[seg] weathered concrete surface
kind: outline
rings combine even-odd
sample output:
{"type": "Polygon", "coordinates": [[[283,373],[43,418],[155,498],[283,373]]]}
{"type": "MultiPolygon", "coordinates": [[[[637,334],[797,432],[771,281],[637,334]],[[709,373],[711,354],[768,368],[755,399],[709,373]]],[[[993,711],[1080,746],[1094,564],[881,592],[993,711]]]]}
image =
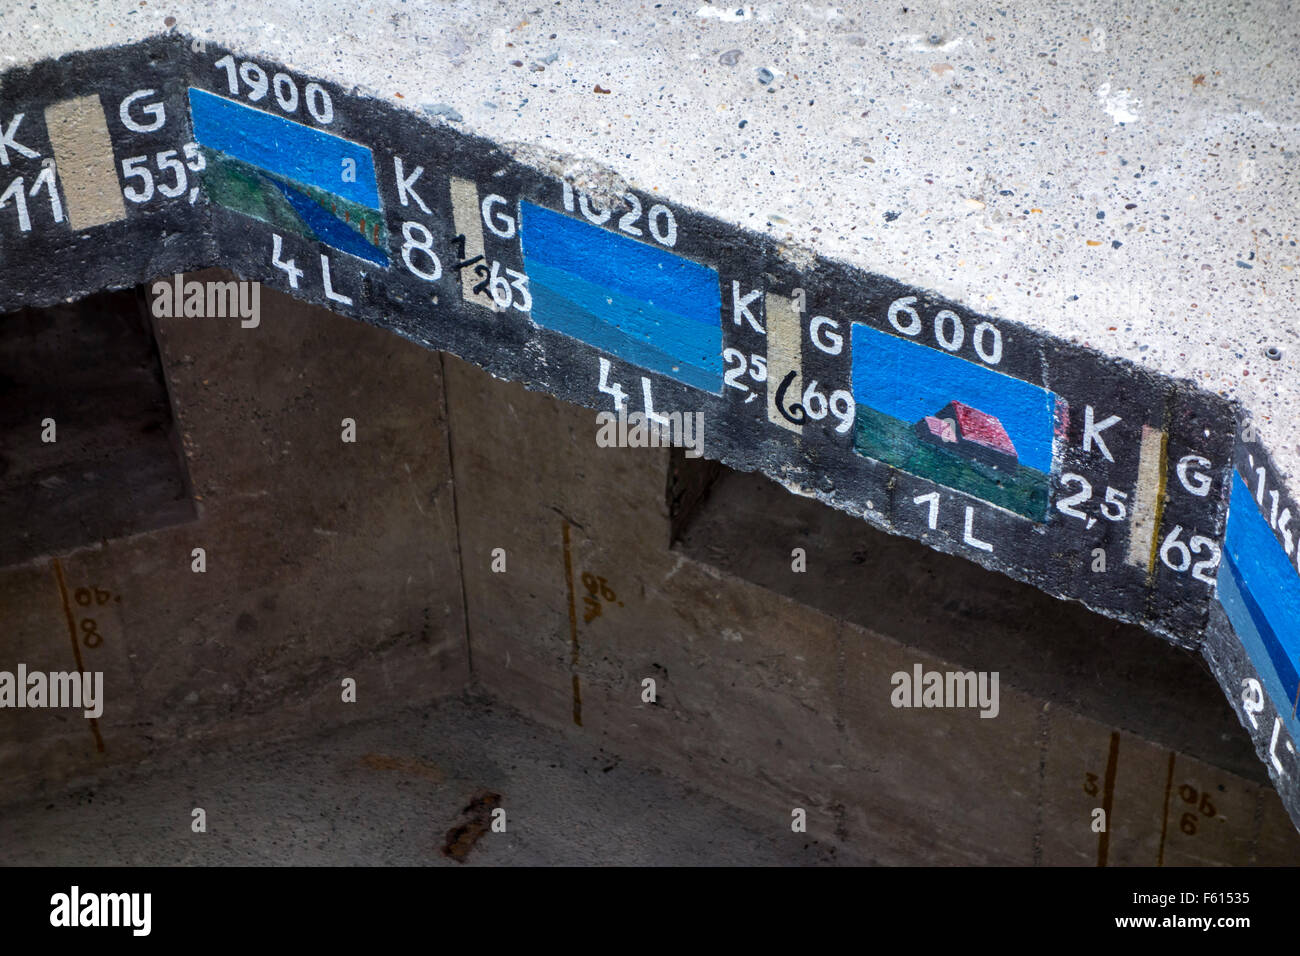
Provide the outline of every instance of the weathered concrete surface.
{"type": "MultiPolygon", "coordinates": [[[[933,485],[858,458],[826,428],[791,429],[767,385],[768,419],[747,417],[737,394],[706,405],[727,442],[721,457],[739,468],[760,468],[892,529],[971,556],[1017,577],[1203,649],[1238,709],[1266,696],[1272,708],[1238,713],[1295,814],[1300,805],[1291,710],[1296,650],[1289,641],[1300,596],[1288,479],[1298,458],[1284,428],[1294,417],[1294,393],[1244,363],[1266,345],[1257,330],[1294,338],[1292,322],[1275,314],[1293,305],[1294,229],[1272,217],[1278,196],[1293,206],[1295,183],[1277,173],[1294,154],[1294,97],[1285,63],[1296,29],[1281,6],[1258,6],[1232,19],[1227,37],[1208,3],[1177,8],[1177,18],[1136,22],[1122,7],[1050,5],[1027,10],[743,8],[657,9],[610,38],[594,6],[527,12],[473,5],[448,7],[416,25],[399,6],[343,12],[314,26],[207,8],[147,26],[141,8],[111,5],[49,25],[27,15],[5,24],[19,49],[12,62],[179,29],[307,74],[283,76],[294,90],[310,76],[337,79],[338,132],[375,151],[388,216],[416,215],[398,159],[423,157],[443,194],[447,174],[490,181],[510,198],[557,209],[560,177],[594,194],[622,193],[625,179],[647,201],[670,196],[683,227],[679,255],[716,265],[726,287],[766,290],[768,322],[798,316],[793,287],[862,332],[919,290],[934,333],[930,360],[965,318],[1013,341],[1001,370],[1067,397],[1073,413],[1059,429],[1048,513],[1036,528],[989,511],[940,525],[915,510],[933,485]],[[1226,500],[1245,480],[1275,541],[1241,552],[1223,539],[1226,500]],[[1248,597],[1274,606],[1226,605],[1231,628],[1217,628],[1214,575],[1226,551],[1248,597]],[[1123,536],[1116,516],[1067,510],[1104,489],[1147,505],[1123,536]],[[1081,408],[1126,424],[1115,456],[1092,447],[1081,408]],[[1089,553],[1127,545],[1128,560],[1105,584],[1080,573],[1089,553]],[[1204,460],[1208,484],[1167,481],[1172,467],[1204,460]],[[530,145],[508,149],[552,179],[521,173],[494,146],[508,139],[530,145]],[[479,100],[468,121],[442,97],[449,88],[479,100]],[[1246,437],[1236,411],[1218,398],[1238,399],[1265,441],[1246,437]],[[1284,573],[1256,574],[1264,550],[1284,573]],[[429,73],[431,45],[452,67],[429,73]],[[747,72],[750,53],[776,63],[747,72]],[[454,135],[442,120],[489,138],[454,135]],[[1239,637],[1267,648],[1242,655],[1239,637]],[[745,113],[732,125],[701,118],[745,113]],[[589,93],[582,73],[600,72],[589,93]]],[[[218,55],[172,33],[132,49],[75,56],[5,76],[12,207],[24,197],[59,224],[54,166],[15,143],[43,130],[58,163],[69,227],[33,234],[22,210],[6,209],[6,303],[46,302],[203,261],[300,288],[291,266],[268,264],[270,231],[208,201],[208,190],[132,208],[104,234],[124,237],[115,261],[70,232],[117,215],[87,164],[110,124],[108,170],[133,153],[160,172],[193,127],[183,87],[221,92],[218,55]],[[157,138],[112,107],[133,88],[163,89],[174,124],[157,138]],[[15,139],[19,112],[32,118],[15,139]]],[[[302,294],[574,401],[597,402],[593,343],[577,349],[513,312],[478,326],[457,300],[425,315],[426,287],[399,270],[377,282],[368,267],[335,274],[333,294],[325,255],[302,294]]],[[[470,232],[440,194],[427,221],[387,222],[392,237],[470,232]]],[[[757,367],[763,328],[745,326],[737,289],[722,342],[757,367]]],[[[841,386],[849,373],[847,349],[833,362],[806,348],[802,373],[841,386]]],[[[798,342],[773,325],[766,355],[775,370],[796,363],[798,342]]],[[[273,114],[264,71],[261,93],[248,74],[243,118],[273,114]]],[[[690,394],[654,379],[657,408],[679,407],[690,394]]],[[[485,252],[519,268],[522,247],[489,240],[485,252]]],[[[1286,343],[1266,349],[1268,369],[1291,368],[1286,343]]],[[[314,269],[318,248],[291,240],[287,251],[314,269]]],[[[635,371],[615,366],[613,376],[635,388],[635,371]]],[[[229,93],[243,94],[229,59],[229,93]]]]}
{"type": "Polygon", "coordinates": [[[555,732],[496,702],[456,696],[424,708],[398,709],[382,717],[307,734],[288,744],[270,745],[252,738],[181,760],[152,761],[129,773],[104,774],[66,793],[5,807],[0,817],[0,862],[9,865],[349,865],[392,866],[459,865],[442,852],[450,831],[467,820],[461,809],[486,790],[500,795],[507,830],[481,833],[464,858],[465,865],[823,865],[860,860],[844,848],[725,803],[638,760],[613,755],[579,733],[555,732]],[[193,808],[206,810],[207,833],[191,832],[193,808]]]}
{"type": "Polygon", "coordinates": [[[0,524],[0,567],[98,540],[121,537],[195,519],[196,511],[179,453],[179,444],[149,314],[136,288],[7,315],[0,323],[0,524]],[[56,441],[32,441],[34,422],[44,438],[47,425],[56,441]]]}
{"type": "MultiPolygon", "coordinates": [[[[281,738],[376,715],[463,689],[468,671],[439,356],[363,325],[263,289],[261,323],[242,329],[238,319],[159,319],[157,335],[200,517],[191,523],[97,543],[58,556],[76,623],[92,620],[102,643],[79,634],[85,669],[104,671],[105,705],[98,726],[102,752],[86,718],[66,710],[5,709],[0,724],[0,789],[7,795],[50,792],[70,778],[170,749],[189,750],[202,737],[281,738]],[[341,419],[357,420],[357,442],[341,442],[341,419]],[[357,681],[356,703],[342,703],[341,680],[357,681]],[[206,550],[206,572],[191,571],[195,547],[206,550]],[[81,588],[92,589],[87,608],[75,599],[81,588]],[[101,606],[94,588],[112,596],[101,606]]],[[[4,670],[75,670],[68,620],[52,558],[0,569],[0,599],[5,635],[4,670]]]]}
{"type": "MultiPolygon", "coordinates": [[[[688,556],[813,607],[838,619],[894,636],[909,645],[977,670],[1000,672],[1002,681],[1043,701],[1135,733],[1253,780],[1266,781],[1265,772],[1204,662],[1196,653],[1171,645],[1133,625],[1102,620],[1076,603],[1055,600],[1027,585],[994,574],[954,556],[934,554],[921,543],[862,527],[854,518],[807,498],[794,497],[761,476],[729,472],[710,486],[705,504],[680,518],[674,545],[688,556]],[[791,573],[791,549],[802,548],[807,558],[807,573],[791,573]]],[[[711,471],[711,463],[676,457],[672,467],[677,474],[711,471]]]]}
{"type": "MultiPolygon", "coordinates": [[[[807,809],[810,834],[860,847],[881,863],[1155,864],[1176,859],[1241,863],[1300,858],[1300,835],[1275,826],[1282,807],[1271,787],[1259,784],[1227,711],[1204,674],[1171,657],[1180,688],[1213,712],[1206,727],[1187,729],[1146,713],[1142,702],[1111,702],[1105,713],[1165,739],[1166,748],[1019,690],[1011,681],[1018,677],[1040,692],[1080,707],[1096,706],[1102,685],[1118,696],[1148,688],[1161,676],[1145,672],[1078,675],[1085,623],[1068,612],[1044,613],[1036,593],[1014,595],[1034,627],[1028,640],[1000,590],[981,605],[978,580],[958,577],[964,604],[937,613],[920,600],[910,607],[874,594],[900,586],[888,577],[850,581],[867,627],[842,621],[669,547],[666,450],[597,448],[594,416],[490,377],[449,357],[446,376],[474,673],[485,688],[552,725],[580,726],[612,751],[633,752],[740,805],[786,820],[795,807],[807,809]],[[994,643],[1009,674],[996,719],[981,719],[975,710],[899,709],[891,706],[892,674],[914,668],[948,670],[990,665],[972,635],[994,643]],[[1176,791],[1184,783],[1210,791],[1217,815],[1191,835],[1169,836],[1183,818],[1176,791]],[[1090,825],[1094,807],[1110,810],[1111,831],[1104,854],[1090,825]],[[1169,748],[1188,746],[1254,775],[1253,781],[1169,748]],[[1070,622],[1074,650],[1055,651],[1053,623],[1070,622]],[[1104,797],[1112,736],[1122,739],[1113,762],[1111,798],[1104,797]],[[1164,800],[1170,757],[1178,764],[1167,818],[1164,800]],[[936,642],[933,635],[964,623],[974,632],[936,642]],[[642,700],[644,679],[656,681],[656,703],[642,700]],[[491,570],[495,548],[506,550],[505,571],[491,570]]],[[[749,501],[774,531],[748,539],[751,550],[773,549],[789,564],[790,548],[771,500],[756,495],[749,501]]],[[[914,581],[931,580],[923,558],[903,561],[914,581]]],[[[739,506],[722,510],[719,521],[738,520],[739,506]]],[[[824,573],[813,549],[808,574],[824,573]]],[[[813,599],[830,585],[812,583],[813,599]]]]}
{"type": "Polygon", "coordinates": [[[1204,0],[1138,10],[1117,0],[962,6],[939,2],[896,4],[656,4],[619,12],[593,0],[540,4],[464,0],[431,9],[385,0],[357,7],[296,1],[252,8],[198,1],[174,9],[112,1],[14,9],[0,23],[7,65],[138,40],[173,28],[354,87],[419,115],[448,118],[462,129],[590,160],[646,190],[814,250],[956,298],[976,308],[1084,343],[1245,402],[1292,485],[1300,474],[1300,455],[1288,429],[1300,413],[1300,394],[1288,386],[1300,355],[1295,315],[1298,181],[1292,175],[1299,120],[1291,52],[1300,41],[1300,23],[1285,0],[1232,8],[1204,0]],[[1277,364],[1262,355],[1271,343],[1284,351],[1277,364]]]}
{"type": "MultiPolygon", "coordinates": [[[[100,588],[115,597],[97,617],[104,644],[81,652],[109,680],[101,756],[81,718],[5,709],[7,798],[34,801],[2,815],[10,862],[80,862],[86,846],[68,835],[97,827],[96,862],[429,862],[466,801],[482,787],[501,791],[516,834],[510,843],[484,838],[470,858],[487,862],[807,862],[1107,864],[1295,862],[1300,842],[1273,792],[1224,735],[1224,707],[1165,644],[1108,653],[1109,676],[1078,673],[1091,650],[1086,628],[1113,624],[928,549],[887,537],[874,559],[962,590],[963,601],[941,611],[886,599],[900,582],[854,562],[860,577],[835,564],[839,514],[734,474],[713,485],[671,548],[667,450],[598,449],[593,415],[368,327],[265,291],[261,326],[245,331],[236,320],[159,320],[163,360],[201,513],[199,521],[62,555],[68,588],[100,588]],[[890,706],[891,675],[900,670],[985,666],[996,658],[1006,673],[996,720],[969,710],[901,710],[890,706]],[[395,708],[459,690],[469,677],[463,613],[467,610],[476,679],[493,695],[566,732],[564,745],[546,744],[476,707],[438,706],[429,717],[393,717],[395,708]],[[783,595],[756,553],[773,548],[788,569],[787,536],[812,554],[806,601],[783,595]],[[655,766],[690,783],[686,788],[638,769],[624,788],[590,790],[578,777],[575,761],[655,766]],[[1175,710],[1171,721],[1105,698],[1106,690],[1175,710]],[[208,810],[212,841],[197,844],[187,825],[194,805],[208,810]],[[1090,819],[1104,804],[1112,822],[1104,853],[1090,819]],[[358,679],[358,704],[339,703],[340,676],[358,679]],[[337,442],[343,416],[358,420],[358,443],[337,442]],[[208,548],[206,575],[189,571],[192,546],[208,548]],[[1204,727],[1178,728],[1200,708],[1218,710],[1204,727]],[[790,833],[792,808],[808,810],[808,833],[790,833]],[[1215,813],[1182,825],[1206,792],[1215,813]],[[748,564],[727,551],[735,538],[751,539],[748,564]],[[463,541],[467,608],[462,609],[457,540],[463,541]],[[642,701],[644,677],[657,681],[657,702],[642,701]],[[113,783],[119,765],[135,766],[133,782],[113,783]],[[344,788],[332,805],[321,779],[344,788]],[[494,549],[504,548],[504,571],[493,571],[494,549]],[[581,724],[574,726],[576,672],[581,724]],[[559,782],[542,770],[569,768],[559,782]]],[[[58,585],[47,561],[6,570],[0,603],[16,639],[13,659],[49,669],[72,667],[58,585]]]]}
{"type": "MultiPolygon", "coordinates": [[[[411,114],[369,87],[333,85],[238,57],[186,34],[162,33],[142,44],[37,63],[7,72],[3,92],[14,116],[5,133],[20,174],[6,190],[17,210],[3,249],[15,279],[0,291],[5,307],[46,303],[194,262],[218,262],[426,345],[451,351],[495,373],[581,404],[603,404],[639,375],[645,409],[706,410],[719,458],[737,468],[761,471],[894,532],[907,534],[1196,648],[1206,636],[1221,564],[1243,597],[1223,599],[1234,633],[1204,651],[1215,662],[1233,659],[1237,637],[1250,645],[1242,670],[1215,669],[1229,698],[1272,704],[1262,723],[1244,709],[1258,751],[1295,814],[1300,814],[1299,726],[1285,707],[1300,676],[1291,631],[1300,601],[1290,520],[1299,509],[1246,419],[1256,413],[1165,370],[1118,360],[1033,321],[1011,323],[970,294],[935,295],[943,283],[863,271],[861,256],[819,257],[794,239],[736,228],[745,221],[725,201],[696,209],[562,153],[464,134],[428,116],[455,118],[445,103],[411,114]],[[975,399],[979,420],[1010,429],[999,474],[983,473],[966,457],[899,442],[894,432],[952,402],[975,399]],[[96,163],[114,170],[120,160],[129,207],[110,210],[80,185],[96,163]],[[1235,518],[1261,507],[1266,532],[1223,536],[1230,493],[1235,518]],[[617,305],[593,269],[599,262],[626,281],[617,305]],[[1111,559],[1106,576],[1081,575],[1080,568],[1100,554],[1111,559]],[[925,408],[892,400],[926,383],[925,408]],[[24,203],[43,191],[50,207],[33,221],[24,203]],[[107,223],[98,245],[77,231],[83,222],[107,223]],[[60,207],[58,167],[77,167],[62,192],[60,207]],[[746,406],[766,391],[766,417],[746,406]],[[664,268],[689,281],[667,289],[664,268]]],[[[1097,91],[1107,115],[1124,126],[1137,122],[1136,104],[1104,83],[1097,91]]],[[[948,52],[964,41],[946,28],[910,51],[948,52]]],[[[695,17],[763,21],[763,11],[704,8],[695,17]]],[[[757,86],[777,95],[780,69],[758,71],[757,86]]],[[[1134,311],[1129,301],[1107,301],[1095,317],[1134,311]]],[[[720,66],[734,67],[743,50],[720,53],[720,66]]],[[[1034,161],[1052,166],[1058,156],[1047,148],[1034,161]]],[[[652,53],[671,60],[672,43],[652,53]]]]}

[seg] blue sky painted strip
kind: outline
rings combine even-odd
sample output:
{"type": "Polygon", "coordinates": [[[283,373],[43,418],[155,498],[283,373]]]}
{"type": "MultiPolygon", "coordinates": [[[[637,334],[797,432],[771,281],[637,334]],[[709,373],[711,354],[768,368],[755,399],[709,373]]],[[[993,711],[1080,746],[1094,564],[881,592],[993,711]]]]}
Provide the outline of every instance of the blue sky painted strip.
{"type": "Polygon", "coordinates": [[[1296,622],[1300,620],[1300,578],[1257,506],[1244,480],[1234,471],[1227,525],[1224,542],[1226,568],[1219,572],[1218,597],[1235,629],[1251,653],[1252,661],[1262,677],[1271,676],[1278,686],[1269,690],[1279,710],[1295,700],[1297,673],[1300,669],[1300,636],[1296,631],[1296,622]],[[1249,646],[1252,640],[1258,644],[1258,653],[1249,646]]]}
{"type": "Polygon", "coordinates": [[[562,295],[576,306],[595,316],[606,315],[619,317],[612,324],[631,337],[663,350],[666,339],[674,343],[673,353],[691,365],[721,373],[720,338],[718,326],[709,326],[700,322],[682,322],[678,315],[623,294],[597,285],[571,273],[530,261],[527,270],[532,285],[541,284],[562,295]]]}
{"type": "Polygon", "coordinates": [[[1055,431],[1055,395],[1046,389],[930,347],[880,331],[861,323],[852,326],[853,393],[856,402],[911,424],[957,400],[998,418],[1015,446],[1021,465],[1046,473],[1051,472],[1055,431]]]}
{"type": "Polygon", "coordinates": [[[1294,690],[1289,691],[1284,677],[1280,676],[1270,655],[1268,644],[1272,640],[1261,633],[1258,622],[1259,618],[1251,606],[1252,602],[1246,596],[1240,574],[1229,558],[1225,558],[1217,576],[1216,594],[1237,636],[1260,677],[1265,691],[1293,737],[1300,737],[1300,722],[1292,718],[1288,698],[1294,701],[1294,690]]]}
{"type": "Polygon", "coordinates": [[[665,250],[526,202],[520,202],[523,254],[528,262],[554,267],[582,277],[586,281],[647,303],[687,319],[721,329],[721,298],[718,274],[715,270],[665,250]]]}
{"type": "Polygon", "coordinates": [[[674,378],[690,386],[715,394],[721,391],[721,365],[713,369],[701,368],[638,338],[631,337],[607,321],[577,306],[571,300],[541,284],[533,283],[530,278],[530,287],[533,292],[533,306],[530,314],[542,327],[556,330],[618,357],[633,365],[674,378]]]}
{"type": "Polygon", "coordinates": [[[205,91],[191,87],[189,93],[195,137],[200,144],[294,181],[319,188],[377,210],[380,205],[373,159],[369,149],[342,138],[205,91]],[[344,170],[352,167],[343,160],[351,160],[355,167],[355,182],[344,179],[344,170]]]}
{"type": "Polygon", "coordinates": [[[577,338],[634,364],[717,395],[722,387],[721,295],[717,271],[671,253],[521,201],[521,235],[524,260],[533,293],[532,319],[540,325],[577,338]]]}

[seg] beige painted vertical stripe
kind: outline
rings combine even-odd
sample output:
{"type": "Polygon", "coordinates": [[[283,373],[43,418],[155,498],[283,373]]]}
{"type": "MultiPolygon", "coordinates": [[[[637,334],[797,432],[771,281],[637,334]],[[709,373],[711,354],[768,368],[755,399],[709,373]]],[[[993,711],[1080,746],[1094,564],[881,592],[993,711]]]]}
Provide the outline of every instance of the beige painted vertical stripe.
{"type": "Polygon", "coordinates": [[[791,299],[767,292],[765,299],[767,354],[767,416],[769,421],[799,434],[803,426],[791,422],[777,409],[776,396],[782,381],[792,370],[797,374],[784,394],[784,404],[786,408],[799,401],[802,393],[801,354],[801,332],[800,317],[791,299]]]}
{"type": "MultiPolygon", "coordinates": [[[[452,203],[454,228],[456,233],[465,237],[465,261],[485,254],[478,191],[474,182],[459,177],[450,177],[450,194],[452,203]]],[[[462,293],[464,300],[498,312],[496,305],[490,294],[481,293],[475,294],[472,289],[484,279],[474,271],[480,263],[461,269],[462,293]]]]}
{"type": "Polygon", "coordinates": [[[1132,502],[1129,545],[1126,562],[1131,565],[1145,568],[1149,573],[1153,570],[1156,556],[1155,536],[1159,525],[1164,496],[1166,432],[1144,424],[1141,437],[1137,483],[1132,502]]]}
{"type": "Polygon", "coordinates": [[[126,214],[105,116],[98,94],[94,94],[50,104],[44,113],[55,162],[56,172],[63,189],[65,207],[70,227],[75,231],[124,219],[126,214]]]}

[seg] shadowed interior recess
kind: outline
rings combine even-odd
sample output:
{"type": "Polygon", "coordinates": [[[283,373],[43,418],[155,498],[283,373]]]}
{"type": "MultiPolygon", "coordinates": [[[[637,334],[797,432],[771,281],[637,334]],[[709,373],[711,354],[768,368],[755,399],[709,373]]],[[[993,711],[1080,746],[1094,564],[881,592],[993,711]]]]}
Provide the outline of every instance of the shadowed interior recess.
{"type": "Polygon", "coordinates": [[[98,293],[73,303],[19,311],[0,318],[0,523],[0,565],[14,564],[41,555],[194,519],[196,508],[187,490],[187,478],[143,290],[98,293]]]}

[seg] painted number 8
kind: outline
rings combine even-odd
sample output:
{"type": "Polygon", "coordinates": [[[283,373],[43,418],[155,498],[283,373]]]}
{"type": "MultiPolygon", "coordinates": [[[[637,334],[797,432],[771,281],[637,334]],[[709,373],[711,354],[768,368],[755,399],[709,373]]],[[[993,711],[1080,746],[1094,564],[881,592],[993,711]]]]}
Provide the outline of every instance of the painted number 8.
{"type": "Polygon", "coordinates": [[[426,281],[436,281],[443,275],[439,257],[432,251],[433,237],[427,227],[416,221],[405,221],[402,227],[402,233],[405,240],[401,248],[402,259],[409,270],[418,277],[426,281]],[[431,271],[416,266],[412,261],[412,252],[424,253],[432,267],[431,271]]]}

